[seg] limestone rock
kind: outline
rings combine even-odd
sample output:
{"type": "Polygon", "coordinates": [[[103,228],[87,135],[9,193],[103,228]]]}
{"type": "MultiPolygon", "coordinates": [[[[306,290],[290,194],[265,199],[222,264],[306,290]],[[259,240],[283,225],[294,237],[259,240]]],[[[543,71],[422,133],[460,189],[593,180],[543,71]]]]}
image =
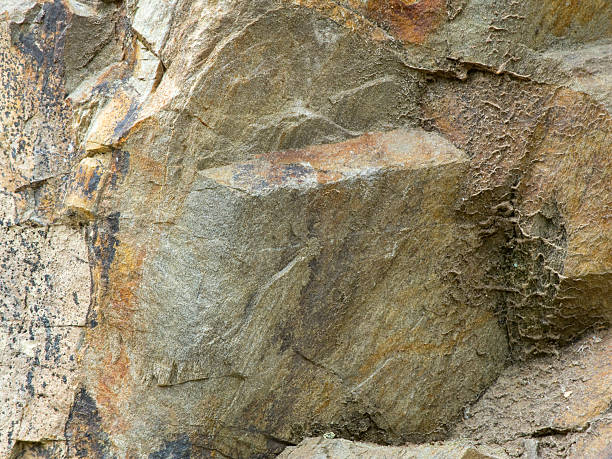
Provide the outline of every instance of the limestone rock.
{"type": "Polygon", "coordinates": [[[605,106],[608,112],[612,112],[612,47],[609,40],[601,40],[571,49],[553,50],[548,52],[547,56],[560,62],[565,72],[571,76],[571,86],[574,90],[588,94],[605,106]]]}
{"type": "Polygon", "coordinates": [[[584,434],[576,434],[577,438],[575,442],[569,449],[568,457],[575,458],[603,458],[612,456],[612,416],[609,414],[591,422],[584,434]]]}
{"type": "Polygon", "coordinates": [[[504,245],[502,258],[492,264],[483,288],[485,301],[490,301],[490,296],[501,294],[499,305],[507,310],[510,344],[518,354],[536,354],[550,352],[550,343],[569,342],[595,324],[605,325],[611,322],[612,300],[610,276],[612,233],[608,216],[609,198],[612,187],[612,160],[609,143],[605,140],[612,127],[612,118],[605,108],[581,93],[504,79],[495,79],[483,74],[469,78],[456,95],[444,82],[428,96],[424,111],[435,127],[445,133],[465,150],[473,152],[469,184],[465,199],[465,211],[477,218],[485,231],[484,242],[504,245]],[[506,130],[508,136],[496,136],[500,130],[506,130]],[[519,94],[506,99],[501,95],[519,94]]]}

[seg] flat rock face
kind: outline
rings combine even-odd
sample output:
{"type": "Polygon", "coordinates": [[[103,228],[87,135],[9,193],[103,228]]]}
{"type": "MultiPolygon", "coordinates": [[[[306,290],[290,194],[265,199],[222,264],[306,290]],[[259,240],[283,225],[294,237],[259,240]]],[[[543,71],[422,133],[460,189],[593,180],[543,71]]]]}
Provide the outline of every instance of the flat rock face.
{"type": "Polygon", "coordinates": [[[73,402],[74,389],[78,381],[78,352],[85,334],[84,329],[91,299],[91,281],[85,232],[82,228],[49,223],[61,210],[61,191],[77,153],[70,139],[70,113],[64,97],[61,70],[57,61],[63,53],[64,40],[59,35],[66,24],[68,14],[62,6],[50,3],[32,9],[32,2],[4,2],[0,10],[7,10],[15,22],[2,21],[0,28],[0,52],[2,69],[0,79],[0,202],[0,457],[7,457],[24,444],[46,440],[58,455],[64,454],[65,428],[73,402]]]}
{"type": "Polygon", "coordinates": [[[0,455],[7,456],[14,441],[35,442],[41,439],[64,441],[64,428],[69,415],[78,368],[77,354],[83,338],[87,312],[90,301],[90,279],[87,250],[82,231],[60,227],[38,228],[12,228],[0,228],[0,256],[2,267],[0,274],[0,290],[2,297],[0,303],[0,332],[2,371],[0,375],[0,455]]]}
{"type": "Polygon", "coordinates": [[[90,0],[0,1],[0,336],[0,457],[271,457],[309,437],[333,432],[337,439],[309,440],[291,454],[470,457],[606,455],[610,438],[609,347],[604,331],[612,322],[612,199],[611,108],[612,3],[604,0],[417,0],[225,0],[90,0]],[[450,442],[383,449],[350,440],[396,445],[449,438],[450,442]]]}

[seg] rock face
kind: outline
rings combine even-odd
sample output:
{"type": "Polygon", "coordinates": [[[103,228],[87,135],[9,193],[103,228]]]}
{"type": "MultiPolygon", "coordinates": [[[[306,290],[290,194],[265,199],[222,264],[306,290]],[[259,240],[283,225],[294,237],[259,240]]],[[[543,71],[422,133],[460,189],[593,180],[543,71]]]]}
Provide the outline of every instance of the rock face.
{"type": "Polygon", "coordinates": [[[408,458],[507,458],[511,457],[544,458],[610,458],[612,418],[609,407],[612,402],[612,334],[608,333],[601,335],[591,335],[565,349],[558,356],[535,359],[526,365],[511,365],[475,404],[465,411],[464,417],[447,441],[422,445],[391,447],[323,437],[306,439],[297,446],[285,449],[281,456],[290,459],[318,457],[325,458],[389,457],[408,458]]]}
{"type": "MultiPolygon", "coordinates": [[[[196,177],[175,223],[160,230],[158,248],[144,260],[135,323],[147,324],[147,329],[132,346],[130,359],[149,385],[136,388],[120,417],[156,433],[162,428],[158,421],[171,415],[165,408],[144,401],[155,393],[187,401],[172,408],[188,419],[196,413],[193,430],[202,436],[209,427],[230,438],[234,430],[253,439],[263,453],[272,442],[249,431],[255,426],[281,444],[291,442],[305,434],[333,426],[346,436],[358,436],[381,442],[397,442],[434,435],[493,379],[502,367],[507,351],[506,339],[493,311],[456,303],[445,279],[461,254],[474,243],[477,231],[452,211],[467,164],[467,156],[439,136],[418,130],[366,135],[344,143],[265,155],[258,159],[202,171],[196,177]],[[418,241],[436,239],[435,251],[424,247],[418,241]],[[421,385],[407,383],[418,373],[421,385]],[[457,377],[445,379],[450,369],[457,377]],[[198,413],[200,406],[207,406],[206,413],[198,413]],[[233,400],[230,406],[218,400],[233,400]]],[[[242,452],[229,443],[225,454],[240,456],[242,452]]],[[[124,437],[132,442],[133,431],[129,428],[124,437]]]]}
{"type": "Polygon", "coordinates": [[[0,337],[0,457],[271,457],[309,437],[331,432],[342,439],[308,440],[287,457],[335,456],[412,457],[607,456],[612,433],[609,427],[610,345],[603,331],[612,324],[612,116],[612,4],[606,1],[378,0],[166,0],[0,1],[0,259],[0,337]]]}
{"type": "Polygon", "coordinates": [[[480,443],[493,443],[504,444],[508,453],[514,456],[524,453],[531,447],[542,457],[609,457],[612,393],[612,333],[590,335],[569,347],[556,356],[537,359],[525,365],[512,365],[502,375],[468,411],[454,433],[456,437],[473,439],[480,443]],[[489,422],[495,412],[495,422],[489,422]]]}
{"type": "Polygon", "coordinates": [[[358,457],[379,458],[424,459],[497,459],[507,457],[501,448],[490,448],[472,445],[467,442],[446,442],[442,444],[431,444],[396,447],[384,446],[338,439],[314,438],[307,438],[296,447],[287,447],[279,457],[287,459],[310,458],[354,458],[358,457]]]}

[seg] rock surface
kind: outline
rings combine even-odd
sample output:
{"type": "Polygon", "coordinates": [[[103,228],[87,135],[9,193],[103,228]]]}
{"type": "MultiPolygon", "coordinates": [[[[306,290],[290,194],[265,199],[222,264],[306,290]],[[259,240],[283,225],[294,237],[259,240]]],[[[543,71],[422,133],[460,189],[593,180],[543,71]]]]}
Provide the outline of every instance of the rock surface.
{"type": "Polygon", "coordinates": [[[607,457],[610,443],[610,338],[604,331],[612,322],[612,5],[609,1],[377,0],[161,0],[0,0],[0,338],[0,457],[271,457],[307,438],[330,432],[343,439],[309,440],[287,456],[327,455],[498,457],[607,457]],[[411,447],[372,446],[350,440],[411,447]]]}
{"type": "MultiPolygon", "coordinates": [[[[447,441],[427,444],[390,447],[322,437],[306,439],[296,447],[289,447],[279,456],[287,459],[310,458],[355,458],[360,457],[383,458],[508,458],[512,457],[543,458],[610,458],[612,415],[610,408],[612,401],[612,334],[608,332],[602,335],[591,335],[565,349],[557,356],[536,359],[525,365],[514,365],[508,368],[477,402],[465,411],[464,417],[447,441]]],[[[327,437],[335,437],[335,432],[328,432],[327,437]]]]}
{"type": "Polygon", "coordinates": [[[332,458],[336,459],[363,458],[432,459],[499,459],[508,457],[501,449],[473,445],[468,442],[452,441],[442,443],[396,447],[382,446],[366,443],[349,441],[340,439],[307,438],[296,447],[289,447],[278,457],[282,459],[308,459],[312,458],[321,459],[332,458]]]}
{"type": "MultiPolygon", "coordinates": [[[[477,240],[478,226],[465,222],[452,211],[467,164],[467,156],[437,135],[418,130],[402,130],[360,137],[343,143],[265,155],[258,159],[199,172],[175,222],[159,229],[157,250],[143,259],[138,308],[132,322],[147,325],[136,341],[129,342],[131,363],[138,369],[138,378],[150,384],[136,385],[119,417],[153,436],[163,428],[158,421],[175,414],[188,418],[202,406],[209,407],[190,423],[190,434],[204,436],[210,428],[231,439],[231,431],[246,432],[264,453],[272,441],[257,432],[264,432],[281,445],[334,425],[346,436],[390,443],[440,436],[446,424],[499,374],[507,355],[506,338],[493,311],[456,303],[445,279],[459,257],[477,240]],[[165,408],[144,401],[150,397],[168,396],[183,402],[165,408]],[[436,250],[425,249],[419,241],[435,239],[436,250]],[[419,386],[406,382],[418,374],[419,386]],[[220,403],[216,400],[232,400],[231,405],[220,403]]],[[[242,451],[228,443],[222,454],[240,456],[242,451]]],[[[126,443],[133,443],[134,430],[128,428],[123,435],[126,443]]]]}
{"type": "Polygon", "coordinates": [[[503,445],[510,455],[514,456],[525,453],[527,440],[533,442],[540,458],[566,457],[608,457],[612,440],[609,434],[612,400],[612,333],[590,335],[566,349],[557,356],[536,359],[525,365],[512,365],[465,414],[464,419],[457,427],[453,436],[460,438],[469,438],[480,443],[494,443],[503,445]]]}

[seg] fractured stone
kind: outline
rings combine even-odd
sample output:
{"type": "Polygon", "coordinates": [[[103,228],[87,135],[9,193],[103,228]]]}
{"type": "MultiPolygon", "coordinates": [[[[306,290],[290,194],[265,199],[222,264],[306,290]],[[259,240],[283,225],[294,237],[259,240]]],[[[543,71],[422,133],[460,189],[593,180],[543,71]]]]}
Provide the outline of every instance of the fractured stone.
{"type": "Polygon", "coordinates": [[[129,345],[132,363],[148,386],[135,387],[122,417],[142,426],[143,419],[165,418],[167,409],[194,426],[209,426],[215,434],[208,437],[207,445],[233,457],[262,452],[263,432],[281,442],[294,442],[306,434],[334,428],[344,436],[394,443],[443,436],[449,420],[459,416],[463,405],[476,397],[501,371],[507,354],[506,338],[493,311],[453,301],[446,279],[461,251],[477,237],[452,210],[468,160],[465,154],[440,137],[417,129],[371,134],[343,143],[263,155],[255,160],[201,171],[186,200],[180,218],[160,234],[158,247],[144,260],[135,323],[148,325],[138,339],[129,345]],[[144,399],[174,393],[169,409],[145,403],[144,399]],[[222,439],[231,431],[244,441],[227,443],[222,439]],[[230,407],[215,401],[233,400],[230,407]],[[195,407],[210,406],[204,413],[195,407]]]}

